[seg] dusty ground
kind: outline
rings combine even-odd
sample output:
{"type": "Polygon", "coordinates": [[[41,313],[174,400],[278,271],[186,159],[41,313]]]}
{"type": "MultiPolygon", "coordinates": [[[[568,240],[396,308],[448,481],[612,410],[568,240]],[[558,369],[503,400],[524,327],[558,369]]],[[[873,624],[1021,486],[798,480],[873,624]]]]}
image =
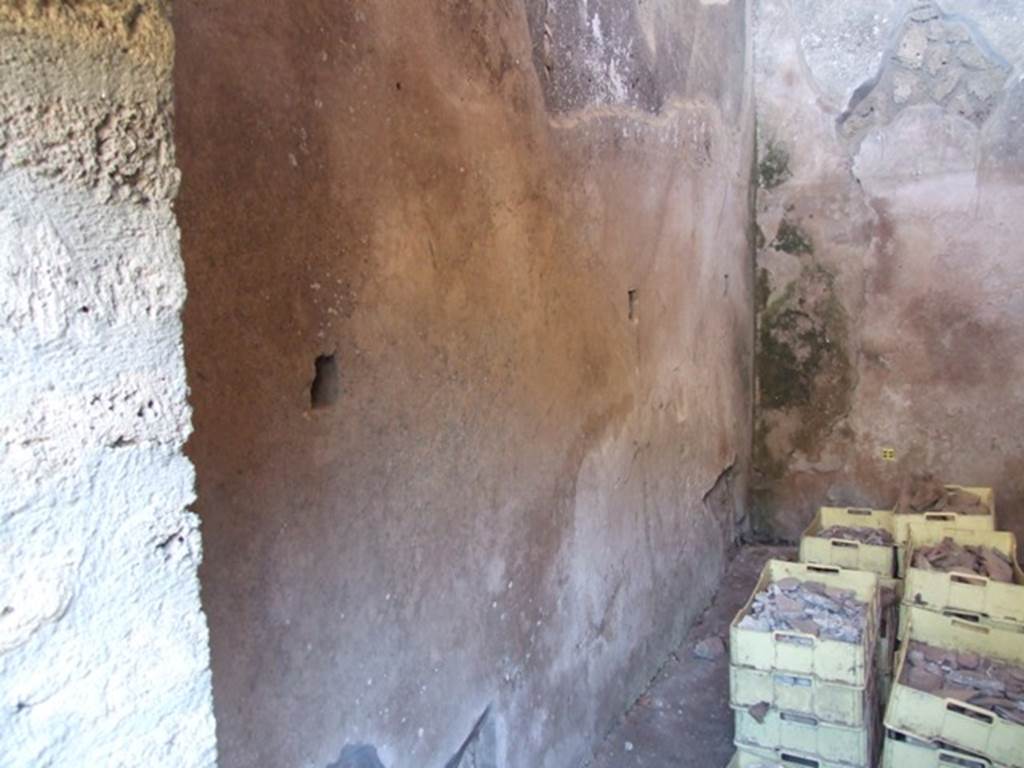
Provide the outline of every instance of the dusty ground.
{"type": "Polygon", "coordinates": [[[733,561],[713,602],[691,630],[684,645],[670,657],[646,691],[607,737],[587,768],[714,768],[726,766],[732,755],[733,723],[728,703],[728,651],[713,661],[694,657],[694,646],[709,635],[717,635],[727,642],[729,623],[748,597],[766,560],[773,557],[794,559],[795,552],[792,548],[759,546],[741,549],[733,561]]]}

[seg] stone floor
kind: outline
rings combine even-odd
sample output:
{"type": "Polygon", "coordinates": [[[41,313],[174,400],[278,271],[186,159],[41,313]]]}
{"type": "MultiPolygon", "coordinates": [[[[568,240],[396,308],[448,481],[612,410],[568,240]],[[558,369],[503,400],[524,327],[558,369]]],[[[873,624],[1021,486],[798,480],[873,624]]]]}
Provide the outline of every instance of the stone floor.
{"type": "Polygon", "coordinates": [[[685,644],[668,659],[648,688],[605,739],[587,768],[725,768],[732,756],[733,723],[728,701],[728,649],[712,660],[695,656],[694,648],[701,641],[715,635],[728,643],[728,625],[750,595],[764,562],[772,557],[795,559],[795,549],[757,546],[741,549],[733,560],[714,600],[691,630],[685,644]]]}

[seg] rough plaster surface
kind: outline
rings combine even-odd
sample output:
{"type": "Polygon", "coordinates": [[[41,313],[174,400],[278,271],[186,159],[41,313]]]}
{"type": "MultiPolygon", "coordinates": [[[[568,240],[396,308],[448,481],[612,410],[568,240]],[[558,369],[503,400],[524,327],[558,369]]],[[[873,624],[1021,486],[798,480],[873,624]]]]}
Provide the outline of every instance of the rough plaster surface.
{"type": "Polygon", "coordinates": [[[759,0],[755,35],[760,184],[758,195],[758,405],[755,443],[754,528],[764,537],[796,538],[819,503],[891,505],[901,476],[909,470],[930,469],[951,480],[996,486],[1001,525],[1024,534],[1023,415],[1020,410],[1024,315],[1021,206],[1024,201],[1024,80],[1024,8],[1017,2],[865,3],[815,2],[759,0]],[[897,461],[882,461],[881,448],[895,448],[897,461]],[[839,51],[830,61],[818,43],[839,51]]]}
{"type": "Polygon", "coordinates": [[[169,113],[173,41],[165,10],[159,3],[86,2],[70,4],[0,3],[0,302],[0,475],[3,479],[0,543],[0,766],[211,766],[216,764],[206,625],[200,609],[197,569],[201,551],[196,517],[185,509],[193,498],[193,468],[181,451],[189,429],[180,318],[185,286],[171,201],[177,185],[169,113]]]}
{"type": "Polygon", "coordinates": [[[383,764],[391,768],[476,765],[558,768],[580,764],[677,643],[718,582],[746,492],[750,443],[753,279],[748,231],[753,146],[745,4],[668,1],[359,3],[183,0],[176,8],[176,142],[184,180],[178,203],[189,291],[185,314],[186,350],[196,427],[191,443],[207,555],[200,573],[208,616],[221,763],[223,767],[383,764]],[[314,360],[334,354],[341,391],[334,405],[310,408],[314,360]]]}

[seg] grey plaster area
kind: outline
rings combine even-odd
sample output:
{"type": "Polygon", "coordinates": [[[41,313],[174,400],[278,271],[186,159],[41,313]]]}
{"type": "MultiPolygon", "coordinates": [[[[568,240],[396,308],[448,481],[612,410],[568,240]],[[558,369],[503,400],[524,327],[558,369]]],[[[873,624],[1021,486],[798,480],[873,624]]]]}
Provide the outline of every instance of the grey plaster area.
{"type": "Polygon", "coordinates": [[[884,50],[879,71],[856,90],[848,107],[838,119],[838,130],[843,139],[855,146],[872,127],[891,123],[904,109],[917,105],[933,104],[981,128],[1001,102],[1005,86],[1011,74],[1011,65],[990,46],[967,18],[945,15],[937,5],[925,4],[912,9],[906,16],[891,45],[884,50]]]}

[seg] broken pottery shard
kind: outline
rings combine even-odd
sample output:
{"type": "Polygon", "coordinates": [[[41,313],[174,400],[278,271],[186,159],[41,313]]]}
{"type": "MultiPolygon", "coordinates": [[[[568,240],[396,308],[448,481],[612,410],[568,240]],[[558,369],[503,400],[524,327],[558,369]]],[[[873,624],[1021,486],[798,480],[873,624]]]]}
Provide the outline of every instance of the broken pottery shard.
{"type": "Polygon", "coordinates": [[[906,674],[906,681],[909,686],[929,693],[933,693],[942,689],[944,684],[943,676],[928,671],[922,667],[911,667],[906,674]]]}
{"type": "Polygon", "coordinates": [[[802,583],[803,588],[809,592],[824,595],[826,587],[823,583],[816,581],[806,581],[802,583]]]}
{"type": "Polygon", "coordinates": [[[786,614],[794,614],[798,616],[802,615],[804,608],[804,603],[797,599],[785,595],[781,595],[776,599],[776,604],[779,610],[786,614]]]}
{"type": "Polygon", "coordinates": [[[933,646],[925,646],[924,652],[924,656],[927,661],[939,664],[946,664],[952,666],[957,665],[957,655],[955,651],[940,648],[933,646]]]}
{"type": "Polygon", "coordinates": [[[1012,583],[1013,579],[1013,571],[1010,565],[1001,555],[991,548],[983,547],[980,556],[982,563],[983,572],[987,574],[992,580],[1005,583],[1012,583]]]}
{"type": "Polygon", "coordinates": [[[981,692],[996,693],[1005,690],[1005,684],[998,679],[990,678],[983,673],[964,670],[954,670],[946,675],[946,679],[951,682],[960,686],[969,687],[973,688],[981,692]]]}
{"type": "Polygon", "coordinates": [[[825,590],[825,595],[833,600],[840,602],[854,597],[854,592],[851,590],[828,586],[825,590]]]}
{"type": "Polygon", "coordinates": [[[766,715],[770,708],[769,703],[762,701],[748,708],[748,713],[759,723],[763,723],[766,715]]]}
{"type": "Polygon", "coordinates": [[[901,488],[896,511],[900,513],[914,513],[923,512],[931,509],[945,497],[945,486],[931,474],[914,474],[904,480],[901,488]]]}
{"type": "Polygon", "coordinates": [[[957,652],[957,663],[960,668],[968,670],[974,670],[979,666],[980,658],[977,653],[969,651],[962,650],[957,652]]]}
{"type": "Polygon", "coordinates": [[[946,493],[942,505],[942,509],[959,513],[973,515],[988,514],[988,509],[980,497],[974,493],[961,489],[953,489],[946,493]]]}
{"type": "Polygon", "coordinates": [[[698,658],[706,660],[714,660],[723,656],[726,650],[725,644],[722,639],[715,635],[711,635],[699,641],[694,647],[693,654],[698,658]]]}
{"type": "Polygon", "coordinates": [[[820,629],[817,623],[813,619],[798,618],[792,620],[789,622],[793,629],[799,632],[816,636],[820,634],[820,629]]]}

